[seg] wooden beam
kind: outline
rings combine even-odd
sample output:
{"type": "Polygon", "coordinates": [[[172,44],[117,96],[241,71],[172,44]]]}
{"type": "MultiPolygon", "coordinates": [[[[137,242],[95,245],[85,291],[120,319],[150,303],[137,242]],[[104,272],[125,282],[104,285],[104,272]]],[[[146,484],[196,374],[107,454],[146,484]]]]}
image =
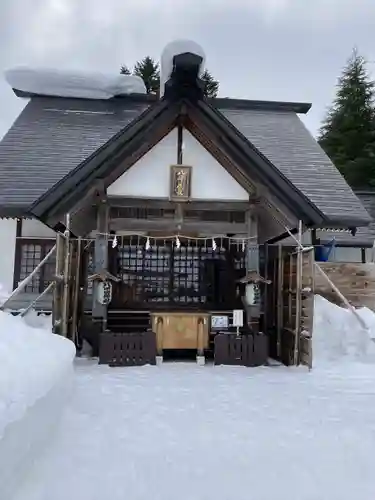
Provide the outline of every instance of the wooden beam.
{"type": "Polygon", "coordinates": [[[240,168],[238,164],[233,162],[231,158],[224,152],[222,147],[214,142],[213,136],[212,132],[207,125],[203,124],[199,119],[195,111],[190,110],[189,113],[192,117],[186,120],[185,125],[187,129],[195,138],[230,174],[249,194],[254,194],[256,191],[256,186],[253,181],[249,179],[248,175],[240,168]]]}
{"type": "Polygon", "coordinates": [[[71,232],[77,236],[84,237],[88,235],[92,231],[96,228],[97,220],[96,222],[97,209],[95,206],[90,204],[82,208],[72,216],[71,221],[71,232]]]}
{"type": "Polygon", "coordinates": [[[48,225],[53,226],[60,222],[64,221],[64,212],[61,211],[69,208],[73,202],[73,206],[70,211],[72,218],[81,211],[87,208],[93,206],[97,202],[98,196],[100,197],[105,191],[104,185],[104,181],[101,179],[96,179],[90,188],[83,196],[78,194],[68,198],[61,204],[60,205],[58,213],[52,210],[48,218],[48,225]]]}
{"type": "Polygon", "coordinates": [[[298,224],[298,219],[286,209],[276,202],[275,198],[268,192],[267,195],[262,195],[260,199],[260,205],[264,207],[270,214],[275,220],[277,220],[282,227],[286,225],[289,226],[296,227],[298,224]]]}
{"type": "Polygon", "coordinates": [[[177,163],[178,165],[182,165],[183,163],[183,128],[182,124],[179,124],[178,127],[177,149],[177,163]]]}
{"type": "Polygon", "coordinates": [[[104,178],[104,174],[101,174],[105,180],[105,185],[107,188],[128,170],[148,152],[155,146],[175,128],[176,124],[176,111],[172,108],[167,114],[166,122],[155,131],[152,130],[153,126],[149,125],[149,130],[140,136],[133,139],[134,143],[133,149],[131,153],[126,153],[126,147],[116,156],[112,159],[108,160],[108,165],[111,167],[106,170],[109,172],[104,178]],[[149,133],[149,137],[147,139],[147,132],[149,133]]]}
{"type": "Polygon", "coordinates": [[[187,232],[204,233],[211,235],[222,234],[247,234],[247,223],[235,223],[208,221],[188,221],[184,220],[179,231],[178,230],[175,220],[167,219],[148,220],[146,219],[123,219],[110,219],[110,230],[117,231],[122,231],[120,230],[137,232],[160,231],[165,231],[167,235],[187,232]]]}
{"type": "MultiPolygon", "coordinates": [[[[152,199],[148,198],[139,198],[112,196],[108,196],[108,202],[111,207],[132,207],[162,209],[173,209],[176,205],[165,198],[156,198],[152,199]]],[[[250,205],[250,201],[239,201],[235,200],[225,201],[195,200],[184,203],[187,210],[207,210],[230,211],[246,211],[250,205]]]]}

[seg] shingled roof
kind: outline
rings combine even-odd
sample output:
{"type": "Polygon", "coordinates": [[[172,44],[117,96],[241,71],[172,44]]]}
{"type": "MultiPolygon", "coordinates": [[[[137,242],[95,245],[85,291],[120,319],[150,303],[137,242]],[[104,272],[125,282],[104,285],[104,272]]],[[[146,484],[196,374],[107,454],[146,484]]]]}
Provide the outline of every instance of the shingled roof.
{"type": "Polygon", "coordinates": [[[353,219],[353,226],[357,225],[358,220],[369,221],[370,217],[361,202],[348,185],[342,176],[304,125],[295,112],[291,111],[253,110],[230,110],[220,110],[228,120],[273,163],[290,181],[332,221],[348,220],[353,219]]]}
{"type": "Polygon", "coordinates": [[[33,97],[0,143],[0,206],[12,213],[18,214],[19,209],[27,210],[35,201],[92,154],[149,107],[150,103],[133,99],[95,100],[33,97]]]}
{"type": "Polygon", "coordinates": [[[359,190],[354,192],[373,219],[368,226],[359,227],[354,236],[349,231],[342,232],[320,231],[317,232],[317,236],[323,244],[330,242],[334,237],[337,245],[359,247],[373,247],[375,240],[375,190],[366,189],[368,190],[359,190]]]}
{"type": "MultiPolygon", "coordinates": [[[[30,206],[114,136],[134,121],[153,104],[147,96],[127,96],[104,101],[94,100],[41,97],[32,98],[0,144],[0,215],[20,216],[21,211],[27,211],[30,206]]],[[[306,104],[279,103],[222,99],[210,101],[225,121],[229,121],[258,152],[274,165],[283,177],[293,184],[333,225],[364,226],[372,220],[361,203],[297,116],[296,112],[306,112],[310,106],[306,104]]]]}

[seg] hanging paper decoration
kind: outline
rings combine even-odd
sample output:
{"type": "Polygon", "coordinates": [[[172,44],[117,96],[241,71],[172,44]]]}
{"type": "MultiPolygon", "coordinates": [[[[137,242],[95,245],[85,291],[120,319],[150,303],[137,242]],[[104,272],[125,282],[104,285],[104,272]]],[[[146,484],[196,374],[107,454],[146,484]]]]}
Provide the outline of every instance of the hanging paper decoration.
{"type": "Polygon", "coordinates": [[[151,247],[149,238],[148,236],[146,241],[145,248],[147,252],[150,248],[151,247]]]}
{"type": "MultiPolygon", "coordinates": [[[[202,241],[205,245],[209,245],[209,241],[211,240],[213,249],[217,249],[219,246],[222,247],[223,240],[235,243],[239,246],[240,244],[245,252],[247,246],[254,240],[254,245],[257,246],[256,237],[250,237],[244,238],[243,236],[235,237],[220,237],[220,241],[219,245],[214,239],[219,237],[208,236],[202,237],[194,237],[185,235],[181,235],[182,238],[197,242],[202,241]]],[[[180,235],[170,234],[169,235],[157,236],[152,236],[152,240],[159,241],[164,240],[164,242],[175,240],[177,248],[180,248],[181,244],[178,244],[180,235]]],[[[108,241],[112,241],[112,246],[116,248],[120,243],[117,236],[112,233],[108,233],[100,232],[99,235],[107,237],[108,241]]],[[[145,233],[132,233],[134,234],[127,233],[125,238],[131,238],[138,237],[138,246],[141,239],[145,237],[145,233]]],[[[145,244],[145,249],[151,249],[150,239],[147,237],[148,244],[145,244]]],[[[119,236],[121,239],[121,246],[123,246],[124,236],[119,236]]],[[[89,240],[94,242],[94,239],[89,240]]]]}

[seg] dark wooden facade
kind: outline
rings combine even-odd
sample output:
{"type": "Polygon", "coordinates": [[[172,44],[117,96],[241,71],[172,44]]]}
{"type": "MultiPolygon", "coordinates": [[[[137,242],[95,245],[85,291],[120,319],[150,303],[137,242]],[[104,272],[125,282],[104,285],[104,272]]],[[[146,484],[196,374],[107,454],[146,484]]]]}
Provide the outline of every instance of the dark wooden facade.
{"type": "MultiPolygon", "coordinates": [[[[302,253],[298,245],[284,250],[266,243],[275,242],[291,232],[300,236],[303,228],[336,227],[355,227],[365,216],[355,214],[346,221],[335,219],[336,212],[326,209],[316,195],[317,204],[308,196],[309,190],[300,190],[281,168],[290,162],[283,157],[276,163],[257,147],[238,129],[203,96],[198,66],[194,63],[185,67],[176,60],[164,97],[151,105],[78,164],[27,208],[27,215],[38,219],[58,233],[57,257],[29,285],[29,292],[40,293],[54,276],[63,276],[56,283],[53,306],[56,331],[74,338],[79,345],[84,335],[98,351],[100,336],[109,331],[124,336],[148,331],[152,314],[159,328],[167,313],[192,315],[180,335],[196,335],[199,355],[210,345],[210,327],[205,323],[213,312],[226,314],[233,309],[245,309],[245,333],[270,335],[269,343],[259,340],[262,346],[269,345],[273,355],[287,362],[311,364],[310,343],[312,308],[307,288],[313,289],[313,279],[308,270],[313,261],[312,254],[302,253]],[[170,168],[170,196],[148,198],[111,195],[108,189],[172,131],[177,129],[177,138],[170,168]],[[186,131],[228,172],[245,193],[245,201],[196,200],[192,191],[191,180],[195,166],[184,164],[183,135],[186,131]],[[253,276],[254,298],[250,306],[244,302],[247,276],[253,276]],[[112,297],[108,304],[104,299],[109,289],[108,282],[112,288],[112,297]]],[[[15,284],[31,270],[34,258],[42,258],[52,242],[29,240],[26,246],[17,241],[17,260],[24,264],[15,274],[15,284]]],[[[240,344],[243,352],[254,352],[255,340],[228,342],[233,337],[227,337],[225,360],[233,362],[240,344]]],[[[143,347],[138,342],[138,358],[143,347]]],[[[153,332],[161,339],[160,332],[153,332]]]]}

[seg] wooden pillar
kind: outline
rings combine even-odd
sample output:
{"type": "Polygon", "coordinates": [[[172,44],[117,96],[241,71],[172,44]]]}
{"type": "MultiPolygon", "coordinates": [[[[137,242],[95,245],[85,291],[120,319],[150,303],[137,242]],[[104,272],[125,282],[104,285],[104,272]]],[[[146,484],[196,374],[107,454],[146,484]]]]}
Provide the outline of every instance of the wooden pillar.
{"type": "MultiPolygon", "coordinates": [[[[247,274],[252,273],[256,273],[259,277],[259,255],[258,232],[258,215],[255,210],[255,206],[253,203],[247,213],[247,231],[249,240],[248,241],[248,247],[246,263],[247,270],[247,274]]],[[[259,329],[259,322],[261,313],[260,294],[259,288],[254,305],[249,306],[248,311],[248,321],[253,331],[258,333],[259,329]]],[[[255,287],[259,287],[258,283],[255,287]]]]}
{"type": "MultiPolygon", "coordinates": [[[[108,265],[108,244],[109,222],[109,207],[106,199],[103,195],[97,206],[97,233],[95,241],[94,254],[94,272],[95,274],[107,269],[108,265]]],[[[102,320],[105,324],[107,317],[107,306],[99,303],[96,299],[97,297],[98,282],[94,281],[93,286],[93,301],[92,312],[93,318],[102,320]]]]}
{"type": "Polygon", "coordinates": [[[284,264],[283,247],[279,243],[278,247],[277,272],[278,277],[274,285],[275,287],[277,283],[277,356],[280,361],[282,354],[281,346],[282,340],[283,319],[284,309],[284,296],[283,292],[284,286],[284,264]]]}
{"type": "Polygon", "coordinates": [[[73,254],[72,261],[71,278],[73,286],[71,292],[72,314],[71,333],[70,337],[77,346],[78,344],[79,303],[80,297],[80,278],[81,274],[82,254],[82,240],[80,236],[77,241],[76,240],[72,246],[72,250],[73,254]]]}
{"type": "Polygon", "coordinates": [[[63,281],[64,263],[64,236],[57,232],[56,237],[56,257],[55,278],[56,282],[53,293],[53,303],[52,312],[53,328],[53,332],[57,334],[62,334],[62,324],[63,302],[63,289],[64,285],[63,281]]]}
{"type": "Polygon", "coordinates": [[[302,242],[303,226],[302,221],[299,221],[298,230],[298,242],[296,262],[296,304],[295,321],[294,354],[293,358],[294,362],[294,365],[298,365],[300,361],[300,340],[302,327],[301,323],[302,311],[302,281],[303,265],[302,242]]]}
{"type": "Polygon", "coordinates": [[[70,225],[70,215],[68,212],[65,217],[65,225],[66,229],[64,233],[64,256],[63,279],[63,288],[62,307],[61,330],[61,335],[68,337],[69,326],[70,316],[70,290],[71,278],[70,274],[71,266],[71,256],[70,225]]]}

